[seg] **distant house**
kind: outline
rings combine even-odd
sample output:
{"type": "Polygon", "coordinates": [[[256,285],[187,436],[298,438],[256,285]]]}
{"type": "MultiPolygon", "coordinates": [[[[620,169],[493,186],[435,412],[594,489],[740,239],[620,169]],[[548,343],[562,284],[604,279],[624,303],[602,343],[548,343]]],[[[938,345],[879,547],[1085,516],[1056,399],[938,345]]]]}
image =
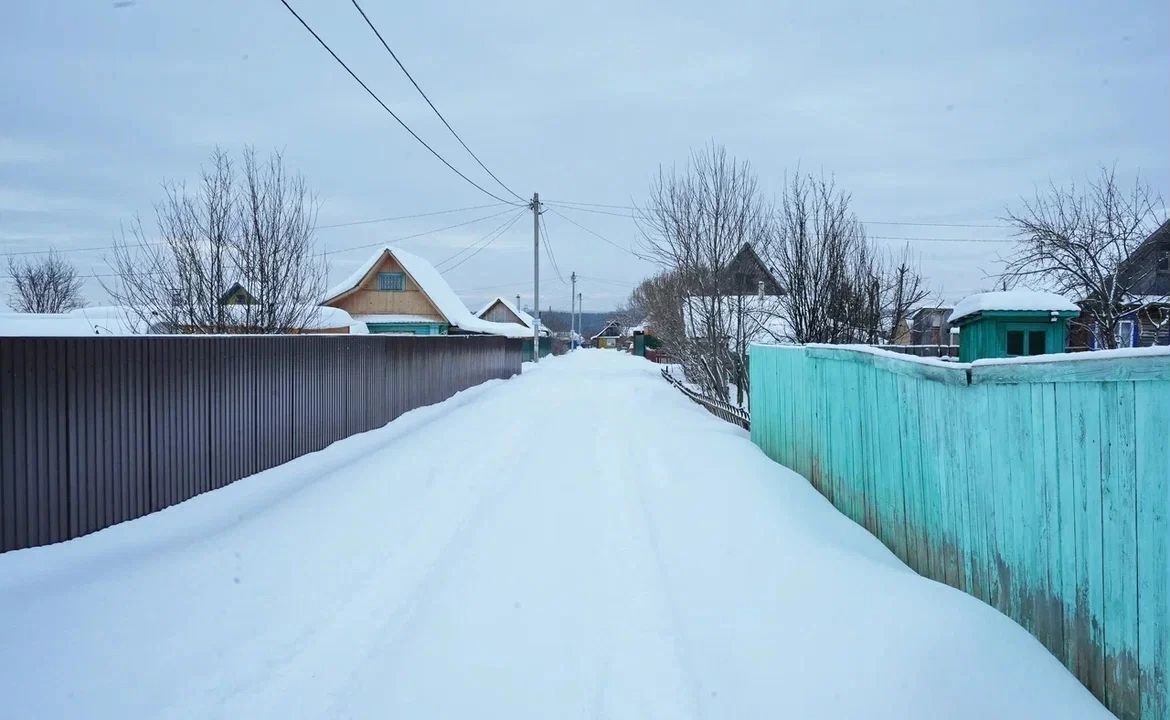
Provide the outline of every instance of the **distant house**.
{"type": "Polygon", "coordinates": [[[781,315],[780,297],[786,294],[775,275],[749,243],[745,243],[730,262],[720,279],[719,295],[689,296],[682,298],[682,315],[684,330],[689,338],[708,338],[713,331],[718,334],[717,342],[726,342],[735,346],[757,343],[773,344],[791,341],[791,327],[781,315]]]}
{"type": "MultiPolygon", "coordinates": [[[[496,297],[474,315],[484,320],[502,323],[511,323],[523,325],[531,332],[535,324],[535,318],[503,297],[496,297]]],[[[551,336],[552,333],[547,326],[541,325],[541,336],[551,336]]]]}
{"type": "Polygon", "coordinates": [[[687,338],[708,339],[712,332],[718,333],[717,342],[724,342],[733,347],[755,343],[762,344],[785,344],[795,341],[791,326],[781,311],[780,299],[775,296],[763,296],[750,295],[720,298],[718,303],[711,296],[691,296],[683,299],[682,318],[687,338]]]}
{"type": "MultiPolygon", "coordinates": [[[[1170,219],[1152,233],[1131,255],[1122,265],[1118,274],[1118,285],[1127,291],[1120,302],[1122,314],[1113,330],[1121,347],[1136,347],[1158,345],[1170,345],[1170,219]]],[[[1088,333],[1081,342],[1096,350],[1099,344],[1094,333],[1088,333]]],[[[1087,315],[1082,315],[1078,324],[1087,325],[1092,322],[1087,315]]],[[[1073,344],[1078,344],[1075,338],[1073,344]]]]}
{"type": "Polygon", "coordinates": [[[778,296],[785,294],[774,273],[759,256],[750,243],[744,243],[725,270],[720,283],[721,294],[736,295],[778,296]]]}
{"type": "Polygon", "coordinates": [[[237,281],[232,284],[219,298],[219,305],[252,305],[257,304],[257,300],[246,287],[237,281]]]}
{"type": "Polygon", "coordinates": [[[622,328],[620,322],[616,320],[609,320],[602,330],[590,338],[591,343],[597,348],[614,349],[618,348],[622,337],[622,328]]]}
{"type": "Polygon", "coordinates": [[[323,305],[342,309],[366,325],[370,333],[429,335],[462,334],[491,334],[522,339],[531,334],[531,329],[517,323],[492,322],[474,316],[437,270],[426,260],[396,248],[387,247],[378,250],[351,275],[328,291],[323,305]]]}
{"type": "MultiPolygon", "coordinates": [[[[504,298],[498,296],[488,303],[475,315],[482,320],[499,323],[512,324],[519,324],[528,330],[522,346],[522,361],[526,362],[533,359],[533,329],[536,324],[535,318],[504,298]]],[[[540,358],[553,353],[553,332],[547,327],[542,324],[540,331],[540,358]]]]}
{"type": "Polygon", "coordinates": [[[954,309],[951,305],[950,306],[920,307],[911,314],[909,325],[909,339],[908,345],[952,345],[957,344],[957,328],[952,328],[948,318],[954,309]]]}

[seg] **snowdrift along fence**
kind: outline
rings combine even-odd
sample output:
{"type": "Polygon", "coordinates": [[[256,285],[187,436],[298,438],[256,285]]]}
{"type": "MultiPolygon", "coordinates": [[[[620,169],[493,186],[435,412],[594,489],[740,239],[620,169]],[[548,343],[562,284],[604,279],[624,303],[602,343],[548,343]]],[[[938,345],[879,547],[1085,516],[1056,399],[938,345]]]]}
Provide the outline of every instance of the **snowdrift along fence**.
{"type": "Polygon", "coordinates": [[[166,507],[324,447],[341,438],[378,427],[409,410],[444,400],[459,391],[494,378],[507,378],[520,372],[520,341],[493,337],[287,336],[228,337],[0,338],[0,552],[74,538],[166,507]]]}
{"type": "Polygon", "coordinates": [[[1120,718],[1168,718],[1167,669],[1170,664],[1170,354],[1097,359],[1070,355],[1049,362],[957,365],[838,347],[751,347],[752,440],[773,459],[803,474],[841,511],[870,531],[917,572],[965,591],[998,608],[1032,633],[1120,718]]]}

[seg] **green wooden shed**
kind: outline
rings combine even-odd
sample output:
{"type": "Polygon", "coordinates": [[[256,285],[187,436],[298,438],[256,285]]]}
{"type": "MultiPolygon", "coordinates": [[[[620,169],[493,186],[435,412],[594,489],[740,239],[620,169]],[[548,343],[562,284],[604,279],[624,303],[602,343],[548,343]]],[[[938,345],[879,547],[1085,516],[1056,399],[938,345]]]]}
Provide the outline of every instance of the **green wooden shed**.
{"type": "Polygon", "coordinates": [[[980,293],[965,298],[954,309],[949,318],[950,325],[960,328],[960,361],[965,362],[988,358],[1003,358],[1061,353],[1065,352],[1069,321],[1081,312],[1076,305],[1062,296],[1052,293],[1027,290],[1005,291],[980,293]]]}

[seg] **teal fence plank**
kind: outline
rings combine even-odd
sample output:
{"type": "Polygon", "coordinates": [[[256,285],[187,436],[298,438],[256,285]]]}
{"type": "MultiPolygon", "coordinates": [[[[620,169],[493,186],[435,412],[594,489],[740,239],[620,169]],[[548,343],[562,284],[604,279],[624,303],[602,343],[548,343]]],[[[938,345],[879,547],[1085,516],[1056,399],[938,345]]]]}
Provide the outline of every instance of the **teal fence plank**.
{"type": "Polygon", "coordinates": [[[767,455],[801,473],[845,514],[868,529],[914,569],[989,602],[1027,628],[1120,718],[1167,718],[1167,668],[1170,663],[1170,521],[1167,514],[1170,496],[1170,354],[1108,360],[1095,356],[1026,363],[980,363],[968,366],[916,361],[887,354],[832,347],[785,348],[752,347],[752,439],[767,455]]]}
{"type": "MultiPolygon", "coordinates": [[[[1170,640],[1167,636],[1164,618],[1170,611],[1170,575],[1165,571],[1170,565],[1170,527],[1167,510],[1170,505],[1170,456],[1164,434],[1160,440],[1149,433],[1140,433],[1135,444],[1136,464],[1138,559],[1138,655],[1141,714],[1143,718],[1170,717],[1167,695],[1167,669],[1170,665],[1170,640]]],[[[1148,393],[1139,385],[1135,390],[1134,428],[1170,428],[1170,404],[1167,397],[1148,393]]]]}

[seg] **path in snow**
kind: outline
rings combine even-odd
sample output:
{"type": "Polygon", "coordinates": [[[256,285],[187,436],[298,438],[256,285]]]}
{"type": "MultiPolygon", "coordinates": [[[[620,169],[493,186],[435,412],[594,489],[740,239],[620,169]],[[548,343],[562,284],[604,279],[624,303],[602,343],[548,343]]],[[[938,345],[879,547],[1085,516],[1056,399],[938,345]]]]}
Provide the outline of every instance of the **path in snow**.
{"type": "Polygon", "coordinates": [[[863,530],[840,515],[799,477],[767,460],[739,429],[715,419],[664,382],[649,363],[610,351],[586,351],[549,361],[511,381],[494,381],[390,424],[176,507],[69,543],[0,555],[0,689],[4,717],[23,718],[1038,718],[1095,718],[1111,716],[1036,641],[998,612],[957,591],[916,576],[863,530]]]}

